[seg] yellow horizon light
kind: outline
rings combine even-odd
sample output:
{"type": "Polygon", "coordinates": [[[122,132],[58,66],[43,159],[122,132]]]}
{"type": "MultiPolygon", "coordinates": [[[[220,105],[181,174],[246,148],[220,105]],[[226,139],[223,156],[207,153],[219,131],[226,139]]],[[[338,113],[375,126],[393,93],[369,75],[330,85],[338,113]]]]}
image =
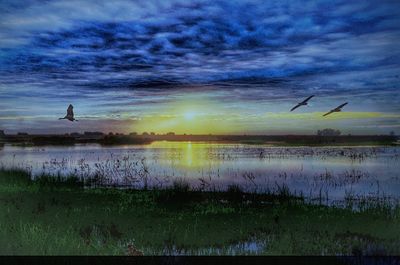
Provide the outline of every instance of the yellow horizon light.
{"type": "Polygon", "coordinates": [[[197,113],[193,111],[188,111],[183,114],[183,115],[186,120],[193,120],[197,115],[197,113]]]}

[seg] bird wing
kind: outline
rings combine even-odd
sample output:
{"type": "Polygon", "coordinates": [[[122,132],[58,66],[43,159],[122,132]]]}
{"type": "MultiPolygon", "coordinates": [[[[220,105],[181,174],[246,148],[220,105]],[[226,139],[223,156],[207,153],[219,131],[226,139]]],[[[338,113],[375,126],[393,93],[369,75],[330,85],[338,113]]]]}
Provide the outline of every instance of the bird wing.
{"type": "Polygon", "coordinates": [[[71,116],[72,118],[74,115],[73,110],[73,106],[70,104],[67,110],[67,116],[71,116]]]}
{"type": "Polygon", "coordinates": [[[336,109],[340,109],[349,103],[347,102],[345,103],[344,103],[337,107],[336,109]]]}
{"type": "Polygon", "coordinates": [[[324,116],[326,116],[334,112],[334,110],[332,110],[328,112],[323,115],[324,116]]]}
{"type": "Polygon", "coordinates": [[[313,95],[310,96],[303,101],[302,103],[306,103],[308,101],[313,97],[315,96],[313,95]]]}
{"type": "Polygon", "coordinates": [[[292,111],[296,109],[301,106],[301,104],[297,104],[297,105],[293,107],[290,111],[292,111]]]}

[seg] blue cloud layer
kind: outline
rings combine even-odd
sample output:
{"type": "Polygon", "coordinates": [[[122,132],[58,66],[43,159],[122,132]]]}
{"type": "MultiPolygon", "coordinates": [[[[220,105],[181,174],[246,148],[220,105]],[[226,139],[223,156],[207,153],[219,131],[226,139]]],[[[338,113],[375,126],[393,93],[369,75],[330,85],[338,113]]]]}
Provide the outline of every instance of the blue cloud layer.
{"type": "MultiPolygon", "coordinates": [[[[210,1],[206,0],[186,1],[87,1],[1,1],[0,6],[0,86],[19,84],[37,87],[40,91],[30,91],[40,97],[55,97],[60,94],[53,89],[67,89],[82,97],[99,95],[100,91],[132,90],[143,91],[142,96],[154,97],[154,92],[170,95],[176,92],[207,90],[222,101],[232,101],[277,100],[317,93],[332,97],[341,96],[366,98],[374,92],[376,101],[369,103],[373,109],[398,112],[398,98],[400,63],[400,3],[396,1],[260,1],[210,1]]],[[[121,99],[115,98],[115,105],[119,104],[121,99]]],[[[8,97],[15,98],[22,94],[8,97]]]]}
{"type": "Polygon", "coordinates": [[[197,82],[254,77],[270,78],[374,68],[383,65],[399,65],[400,50],[396,44],[400,39],[398,10],[400,5],[394,2],[386,4],[377,1],[350,3],[346,1],[321,1],[305,4],[300,1],[287,3],[256,1],[203,1],[184,3],[172,1],[162,5],[154,4],[153,11],[148,11],[146,6],[141,7],[131,3],[136,12],[122,9],[129,4],[123,1],[114,4],[122,7],[118,14],[126,18],[120,21],[102,16],[108,6],[87,2],[77,7],[62,1],[55,1],[38,7],[34,2],[26,7],[17,4],[3,3],[3,16],[0,32],[7,41],[3,42],[1,69],[6,72],[39,74],[38,78],[57,78],[61,73],[64,79],[79,79],[86,73],[94,74],[89,81],[97,82],[104,73],[109,74],[112,88],[116,81],[129,86],[136,82],[144,85],[144,80],[149,79],[149,84],[162,84],[163,80],[170,81],[197,82]],[[129,12],[141,14],[129,21],[129,12]],[[13,45],[12,39],[23,41],[23,45],[13,45]],[[75,11],[85,15],[79,18],[75,11]],[[90,13],[92,6],[96,12],[90,13]]]}

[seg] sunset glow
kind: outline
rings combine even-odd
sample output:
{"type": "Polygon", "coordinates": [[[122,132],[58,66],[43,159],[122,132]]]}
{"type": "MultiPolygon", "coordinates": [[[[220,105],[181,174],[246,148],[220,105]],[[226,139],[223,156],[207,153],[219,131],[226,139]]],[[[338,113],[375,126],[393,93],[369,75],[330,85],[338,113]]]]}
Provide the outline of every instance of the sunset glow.
{"type": "Polygon", "coordinates": [[[2,1],[0,7],[2,13],[0,27],[0,128],[8,133],[23,131],[34,133],[65,133],[89,131],[118,132],[171,132],[193,134],[201,133],[258,134],[313,134],[320,128],[335,127],[345,133],[360,134],[387,134],[400,129],[399,106],[400,38],[399,3],[395,1],[332,2],[322,0],[305,3],[301,1],[191,1],[185,2],[169,0],[162,4],[150,1],[149,6],[127,1],[85,1],[78,4],[64,0],[34,1],[24,4],[2,1]],[[76,118],[80,121],[74,124],[56,120],[66,112],[68,104],[73,104],[76,118]],[[342,111],[322,118],[322,114],[344,102],[349,102],[342,111]],[[291,107],[313,94],[309,104],[290,112],[291,107]]]}

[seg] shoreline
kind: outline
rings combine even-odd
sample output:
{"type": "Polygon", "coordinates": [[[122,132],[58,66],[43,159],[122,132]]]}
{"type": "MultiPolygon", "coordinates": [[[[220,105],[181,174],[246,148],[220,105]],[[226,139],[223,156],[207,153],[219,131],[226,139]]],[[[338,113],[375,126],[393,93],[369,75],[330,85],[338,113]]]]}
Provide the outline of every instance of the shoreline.
{"type": "Polygon", "coordinates": [[[44,135],[30,135],[26,134],[14,135],[3,135],[0,139],[0,143],[33,145],[37,146],[46,145],[71,145],[83,143],[97,143],[105,146],[112,145],[147,145],[158,141],[181,142],[203,142],[224,144],[229,143],[256,145],[287,146],[360,146],[364,145],[381,146],[394,146],[398,145],[398,139],[396,136],[384,135],[352,135],[332,136],[310,135],[173,135],[128,135],[120,134],[116,135],[94,134],[86,133],[88,134],[44,135]]]}
{"type": "Polygon", "coordinates": [[[325,147],[329,148],[340,147],[346,148],[357,147],[399,147],[400,143],[394,142],[386,143],[388,142],[370,142],[348,143],[340,143],[320,144],[316,143],[314,144],[292,143],[272,143],[268,142],[256,143],[237,141],[188,141],[184,140],[180,141],[168,140],[159,140],[146,143],[123,143],[103,144],[100,142],[86,142],[64,143],[50,143],[52,142],[44,143],[18,142],[0,142],[0,147],[4,147],[5,145],[21,147],[31,147],[54,146],[82,146],[95,144],[102,147],[117,146],[148,146],[156,142],[186,143],[195,143],[218,144],[234,144],[254,146],[267,147],[291,147],[295,148],[300,147],[325,147]]]}

